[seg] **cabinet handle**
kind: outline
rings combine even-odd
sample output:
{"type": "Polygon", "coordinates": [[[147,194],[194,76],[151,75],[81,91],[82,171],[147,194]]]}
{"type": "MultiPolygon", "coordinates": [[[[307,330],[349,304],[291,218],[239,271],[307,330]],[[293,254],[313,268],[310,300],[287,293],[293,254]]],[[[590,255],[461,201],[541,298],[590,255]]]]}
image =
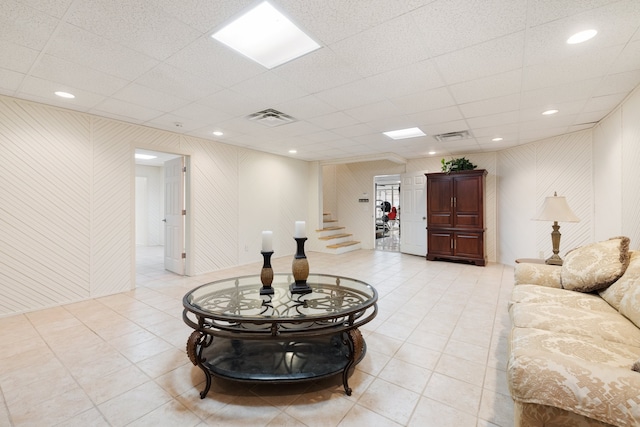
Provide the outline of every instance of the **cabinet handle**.
{"type": "Polygon", "coordinates": [[[450,248],[453,249],[454,247],[454,241],[452,238],[450,241],[450,248]]]}
{"type": "Polygon", "coordinates": [[[453,200],[453,204],[454,208],[457,207],[457,197],[454,197],[453,200]]]}
{"type": "Polygon", "coordinates": [[[452,196],[450,199],[451,207],[455,206],[454,205],[454,199],[452,196]]]}

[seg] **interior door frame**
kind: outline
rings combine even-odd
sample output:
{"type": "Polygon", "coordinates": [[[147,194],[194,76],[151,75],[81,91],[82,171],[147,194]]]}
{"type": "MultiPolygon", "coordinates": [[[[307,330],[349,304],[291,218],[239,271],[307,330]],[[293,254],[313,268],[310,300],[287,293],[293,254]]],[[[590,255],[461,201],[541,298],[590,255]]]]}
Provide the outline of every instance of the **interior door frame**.
{"type": "Polygon", "coordinates": [[[132,196],[130,205],[131,231],[130,229],[131,243],[130,247],[131,271],[131,289],[135,289],[136,285],[136,253],[135,230],[135,159],[134,157],[136,149],[142,149],[175,155],[184,157],[184,164],[186,169],[185,178],[185,211],[186,209],[184,235],[186,259],[185,260],[185,276],[194,276],[194,253],[193,230],[192,225],[194,220],[193,217],[192,192],[191,153],[186,151],[175,148],[169,149],[152,145],[136,143],[131,143],[130,147],[131,175],[130,179],[131,191],[132,196]]]}

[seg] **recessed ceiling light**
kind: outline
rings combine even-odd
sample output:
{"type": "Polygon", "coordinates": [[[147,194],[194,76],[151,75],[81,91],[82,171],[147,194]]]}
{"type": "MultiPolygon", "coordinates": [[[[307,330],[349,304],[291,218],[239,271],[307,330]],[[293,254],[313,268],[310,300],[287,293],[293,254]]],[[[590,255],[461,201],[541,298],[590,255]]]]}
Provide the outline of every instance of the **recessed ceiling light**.
{"type": "Polygon", "coordinates": [[[428,153],[429,155],[433,155],[437,153],[434,151],[429,151],[428,153]]]}
{"type": "Polygon", "coordinates": [[[72,94],[67,92],[61,91],[57,91],[53,93],[60,97],[64,98],[71,99],[75,98],[75,95],[72,94]]]}
{"type": "Polygon", "coordinates": [[[136,159],[143,160],[149,160],[157,158],[157,156],[150,155],[144,154],[140,154],[136,153],[135,156],[136,159]]]}
{"type": "Polygon", "coordinates": [[[594,37],[597,33],[598,32],[594,29],[590,29],[588,30],[582,31],[575,34],[570,37],[567,41],[568,44],[576,44],[584,42],[594,37]]]}
{"type": "Polygon", "coordinates": [[[293,149],[292,149],[288,151],[290,154],[296,154],[297,152],[297,150],[293,149]]]}
{"type": "Polygon", "coordinates": [[[270,69],[304,55],[321,47],[320,45],[303,32],[268,2],[264,1],[210,36],[269,69],[270,69]]]}
{"type": "Polygon", "coordinates": [[[542,115],[552,115],[558,113],[558,110],[556,109],[551,109],[543,112],[542,115]]]}
{"type": "Polygon", "coordinates": [[[501,137],[496,137],[491,140],[494,142],[498,142],[503,140],[503,138],[501,137]]]}
{"type": "Polygon", "coordinates": [[[426,135],[423,131],[416,127],[412,128],[397,130],[393,131],[383,132],[383,134],[395,140],[424,136],[426,135]]]}
{"type": "Polygon", "coordinates": [[[215,131],[214,130],[213,135],[218,136],[222,136],[223,134],[223,132],[219,131],[215,131]]]}

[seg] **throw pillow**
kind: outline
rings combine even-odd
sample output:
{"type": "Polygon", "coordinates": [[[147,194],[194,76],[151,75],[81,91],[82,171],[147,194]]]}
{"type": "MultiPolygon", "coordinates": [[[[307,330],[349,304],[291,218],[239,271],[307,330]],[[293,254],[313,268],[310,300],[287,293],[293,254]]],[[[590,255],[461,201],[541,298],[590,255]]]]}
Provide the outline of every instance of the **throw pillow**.
{"type": "Polygon", "coordinates": [[[599,291],[599,295],[605,300],[614,308],[619,311],[621,301],[632,287],[640,284],[640,251],[630,251],[630,261],[622,277],[621,277],[610,286],[599,291]]]}
{"type": "Polygon", "coordinates": [[[561,273],[562,287],[566,289],[582,292],[591,292],[605,288],[617,280],[625,271],[629,262],[629,238],[622,236],[603,241],[590,244],[571,250],[566,254],[561,273]]]}
{"type": "Polygon", "coordinates": [[[636,282],[631,285],[628,290],[623,297],[621,301],[619,310],[621,314],[622,314],[630,320],[637,326],[640,327],[640,283],[636,282]]]}

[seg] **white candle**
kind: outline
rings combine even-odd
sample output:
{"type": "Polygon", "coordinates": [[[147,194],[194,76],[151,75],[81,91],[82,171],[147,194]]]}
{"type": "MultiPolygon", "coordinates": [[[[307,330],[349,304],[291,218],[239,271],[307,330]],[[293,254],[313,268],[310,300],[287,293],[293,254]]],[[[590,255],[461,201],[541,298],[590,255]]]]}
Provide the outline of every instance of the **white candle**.
{"type": "Polygon", "coordinates": [[[262,231],[262,251],[265,252],[271,252],[272,250],[273,232],[271,231],[262,231]]]}
{"type": "Polygon", "coordinates": [[[306,237],[306,232],[305,221],[296,221],[295,224],[294,238],[302,238],[306,237]]]}

